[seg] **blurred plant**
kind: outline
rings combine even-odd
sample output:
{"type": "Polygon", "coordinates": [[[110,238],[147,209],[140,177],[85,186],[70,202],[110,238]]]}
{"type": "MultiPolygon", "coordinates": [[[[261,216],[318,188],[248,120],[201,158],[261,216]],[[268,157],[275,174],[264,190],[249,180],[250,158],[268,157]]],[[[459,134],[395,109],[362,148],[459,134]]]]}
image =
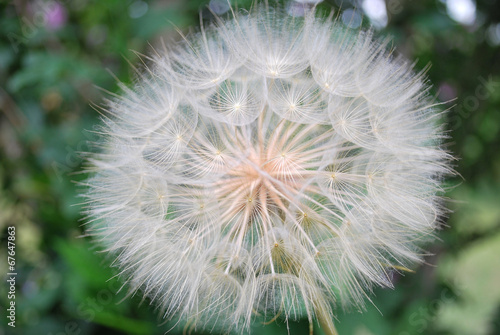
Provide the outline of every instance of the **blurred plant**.
{"type": "Polygon", "coordinates": [[[365,295],[376,285],[392,287],[391,272],[404,271],[424,255],[419,245],[431,236],[444,209],[439,205],[440,177],[451,170],[446,166],[450,157],[440,146],[443,135],[436,106],[429,99],[423,73],[414,74],[410,65],[386,51],[386,44],[373,41],[371,32],[347,30],[331,18],[319,19],[312,10],[302,18],[287,16],[283,11],[262,6],[205,28],[171,48],[156,54],[133,88],[122,85],[123,95],[108,102],[103,120],[103,151],[90,160],[94,175],[88,182],[87,201],[88,231],[117,257],[116,264],[128,280],[131,294],[139,290],[157,304],[166,318],[179,317],[191,327],[245,331],[256,317],[291,320],[306,315],[311,323],[316,316],[327,334],[336,334],[332,319],[334,305],[363,307],[365,295]]]}

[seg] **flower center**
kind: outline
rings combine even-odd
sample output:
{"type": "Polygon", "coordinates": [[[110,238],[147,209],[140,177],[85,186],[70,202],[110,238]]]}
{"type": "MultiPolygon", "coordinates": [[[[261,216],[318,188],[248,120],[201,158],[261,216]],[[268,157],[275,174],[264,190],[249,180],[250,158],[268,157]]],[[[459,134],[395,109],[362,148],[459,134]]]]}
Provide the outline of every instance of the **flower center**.
{"type": "MultiPolygon", "coordinates": [[[[219,204],[221,215],[220,219],[229,240],[238,246],[235,256],[239,249],[248,247],[248,243],[253,243],[252,234],[256,233],[260,236],[264,236],[285,222],[286,218],[295,217],[302,207],[301,200],[298,196],[310,190],[311,186],[306,185],[306,179],[316,172],[310,166],[316,167],[319,154],[318,146],[322,147],[321,138],[307,142],[303,140],[314,135],[316,128],[308,125],[301,125],[291,122],[282,122],[270,131],[263,131],[257,127],[257,136],[249,136],[257,139],[252,142],[248,138],[239,142],[241,147],[236,149],[248,153],[229,169],[222,178],[215,183],[215,195],[219,204]]],[[[269,245],[274,245],[275,241],[271,240],[269,245]]],[[[324,134],[321,136],[331,136],[331,134],[324,134]]]]}
{"type": "Polygon", "coordinates": [[[225,211],[222,216],[227,222],[232,221],[238,217],[236,225],[246,229],[254,222],[270,221],[270,217],[269,212],[274,213],[278,213],[282,216],[288,202],[288,188],[293,187],[292,185],[282,178],[279,169],[283,167],[283,162],[277,162],[274,160],[286,160],[285,156],[280,155],[280,157],[268,159],[269,153],[259,154],[254,152],[245,159],[238,165],[228,172],[225,178],[218,182],[217,193],[217,197],[225,211]]]}

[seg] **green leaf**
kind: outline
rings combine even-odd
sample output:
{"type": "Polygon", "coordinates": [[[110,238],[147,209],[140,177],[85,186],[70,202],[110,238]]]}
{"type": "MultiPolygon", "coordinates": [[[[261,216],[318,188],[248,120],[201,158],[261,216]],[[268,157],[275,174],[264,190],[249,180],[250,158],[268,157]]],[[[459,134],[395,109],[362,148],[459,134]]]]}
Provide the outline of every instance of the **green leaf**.
{"type": "Polygon", "coordinates": [[[456,335],[483,335],[490,334],[490,329],[494,320],[496,310],[500,304],[500,257],[500,232],[495,235],[479,240],[463,251],[455,258],[451,257],[443,260],[438,267],[440,275],[454,287],[458,299],[449,301],[441,306],[438,315],[437,324],[441,329],[445,329],[456,335]]]}
{"type": "Polygon", "coordinates": [[[102,259],[93,251],[89,250],[91,246],[82,239],[70,242],[70,241],[60,239],[56,241],[55,250],[59,253],[74,272],[87,283],[95,287],[102,287],[104,283],[112,277],[112,273],[109,268],[105,267],[102,263],[102,259]]]}

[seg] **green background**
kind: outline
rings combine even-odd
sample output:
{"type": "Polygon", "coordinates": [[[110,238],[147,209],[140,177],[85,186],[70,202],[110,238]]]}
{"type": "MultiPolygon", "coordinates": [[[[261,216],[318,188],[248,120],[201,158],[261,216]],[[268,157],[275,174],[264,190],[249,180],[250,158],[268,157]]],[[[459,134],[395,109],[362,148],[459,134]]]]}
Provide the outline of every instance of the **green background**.
{"type": "MultiPolygon", "coordinates": [[[[108,267],[110,260],[98,252],[89,239],[81,237],[84,231],[76,183],[86,177],[80,173],[85,152],[92,151],[93,127],[99,123],[98,114],[91,106],[101,104],[109,92],[119,92],[116,79],[130,84],[134,74],[132,66],[141,62],[135,52],[146,53],[163,38],[167,41],[179,36],[174,27],[184,30],[200,24],[199,11],[206,22],[213,18],[202,0],[183,1],[65,0],[55,7],[54,2],[28,1],[0,2],[0,277],[0,334],[84,335],[89,334],[163,334],[172,327],[172,323],[164,324],[152,305],[138,297],[126,298],[114,270],[108,267]],[[16,328],[7,327],[6,309],[8,285],[3,276],[7,273],[7,226],[16,226],[16,328]]],[[[433,64],[426,74],[433,85],[431,93],[445,103],[448,134],[447,147],[458,158],[454,167],[459,175],[447,179],[447,206],[453,210],[446,225],[437,235],[438,239],[428,246],[429,254],[424,265],[404,276],[394,274],[395,289],[376,289],[365,313],[336,311],[339,335],[500,334],[500,4],[492,0],[476,1],[476,22],[470,26],[457,23],[447,13],[445,1],[387,0],[388,25],[375,31],[378,36],[391,36],[396,51],[415,61],[417,70],[433,64]]],[[[286,324],[279,322],[267,326],[255,325],[254,334],[287,334],[286,324]]],[[[306,320],[290,323],[289,334],[308,334],[308,325],[306,320]]],[[[320,4],[326,10],[337,10],[341,2],[329,1],[320,4]]],[[[352,7],[350,1],[343,1],[343,11],[352,7]]],[[[362,23],[367,27],[371,20],[365,16],[362,23]]],[[[182,334],[182,329],[176,328],[170,334],[182,334]]],[[[239,1],[244,8],[250,1],[239,1]]],[[[323,333],[315,326],[315,334],[323,333]]]]}

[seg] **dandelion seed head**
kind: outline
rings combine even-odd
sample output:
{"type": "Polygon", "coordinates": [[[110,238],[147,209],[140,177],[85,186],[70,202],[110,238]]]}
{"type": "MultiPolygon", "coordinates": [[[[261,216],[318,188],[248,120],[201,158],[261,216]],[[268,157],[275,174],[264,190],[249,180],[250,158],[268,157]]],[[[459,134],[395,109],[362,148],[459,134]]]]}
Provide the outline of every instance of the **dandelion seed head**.
{"type": "Polygon", "coordinates": [[[93,172],[87,193],[88,230],[113,256],[132,293],[140,291],[158,305],[165,318],[179,318],[201,328],[244,331],[256,317],[271,320],[279,316],[286,320],[332,314],[335,306],[363,306],[366,295],[376,286],[392,287],[390,272],[422,260],[421,243],[431,236],[443,211],[439,199],[441,177],[449,172],[449,155],[440,147],[444,134],[437,121],[438,110],[432,105],[424,75],[413,71],[412,65],[387,51],[386,43],[373,40],[371,32],[348,30],[335,20],[318,18],[312,9],[302,17],[288,16],[283,10],[258,8],[205,28],[155,56],[132,88],[123,86],[123,95],[107,103],[109,115],[103,121],[103,151],[92,158],[93,172]]]}

